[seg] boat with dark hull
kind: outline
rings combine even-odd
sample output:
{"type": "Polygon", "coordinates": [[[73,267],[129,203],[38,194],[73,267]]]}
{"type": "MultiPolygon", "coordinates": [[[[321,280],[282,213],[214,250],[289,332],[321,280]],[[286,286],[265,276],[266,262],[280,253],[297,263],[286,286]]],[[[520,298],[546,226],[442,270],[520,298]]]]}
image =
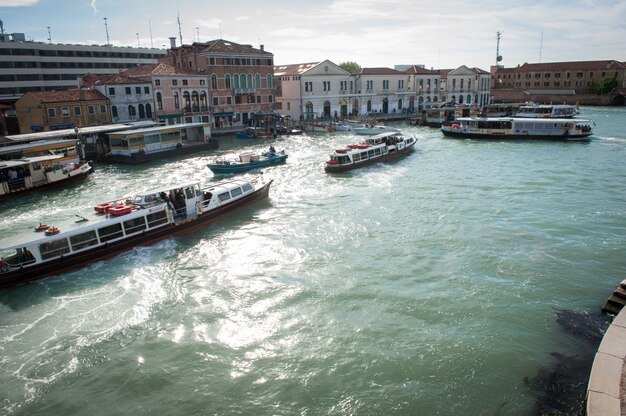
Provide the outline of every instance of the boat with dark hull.
{"type": "Polygon", "coordinates": [[[19,236],[0,250],[3,256],[0,262],[0,288],[10,287],[80,268],[91,263],[107,259],[138,246],[151,245],[161,240],[184,235],[202,228],[230,213],[267,197],[272,181],[234,180],[203,188],[197,183],[182,184],[144,193],[133,198],[119,200],[96,205],[92,218],[82,218],[80,222],[67,225],[49,226],[40,223],[33,231],[37,235],[19,236]]]}
{"type": "Polygon", "coordinates": [[[589,141],[592,134],[592,122],[588,120],[569,118],[560,119],[554,118],[540,118],[490,117],[486,118],[459,118],[454,124],[442,127],[441,130],[445,137],[460,138],[510,140],[552,140],[575,141],[589,141]]]}
{"type": "Polygon", "coordinates": [[[406,136],[393,132],[388,132],[369,137],[360,143],[348,145],[346,148],[338,149],[330,154],[330,159],[326,162],[325,171],[330,173],[335,172],[342,172],[384,161],[388,161],[409,153],[413,148],[416,143],[417,139],[412,136],[406,136]]]}
{"type": "Polygon", "coordinates": [[[212,163],[207,164],[208,168],[214,173],[219,174],[233,174],[280,164],[285,163],[288,156],[283,149],[283,151],[279,152],[274,151],[264,152],[260,154],[255,154],[251,152],[245,152],[240,154],[238,159],[234,160],[217,160],[212,163]]]}

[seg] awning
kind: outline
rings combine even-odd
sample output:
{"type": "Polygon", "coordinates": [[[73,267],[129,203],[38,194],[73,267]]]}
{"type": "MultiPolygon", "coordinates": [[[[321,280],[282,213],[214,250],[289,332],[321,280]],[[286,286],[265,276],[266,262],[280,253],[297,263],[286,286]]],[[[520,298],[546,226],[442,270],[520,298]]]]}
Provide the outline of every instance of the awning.
{"type": "Polygon", "coordinates": [[[212,115],[217,117],[230,116],[234,116],[234,112],[216,112],[218,113],[213,113],[212,115]]]}

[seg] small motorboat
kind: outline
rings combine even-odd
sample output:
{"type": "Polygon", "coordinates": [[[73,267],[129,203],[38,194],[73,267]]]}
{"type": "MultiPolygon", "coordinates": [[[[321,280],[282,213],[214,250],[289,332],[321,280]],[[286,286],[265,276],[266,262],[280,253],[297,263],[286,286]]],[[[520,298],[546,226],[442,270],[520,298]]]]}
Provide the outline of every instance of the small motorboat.
{"type": "Polygon", "coordinates": [[[284,150],[277,152],[271,147],[270,151],[257,154],[250,152],[245,152],[240,154],[238,159],[234,160],[216,160],[215,162],[207,164],[207,166],[213,173],[220,174],[226,174],[237,173],[279,164],[284,163],[288,156],[284,150]]]}
{"type": "Polygon", "coordinates": [[[50,236],[58,234],[60,231],[61,230],[57,227],[50,227],[44,231],[46,236],[50,236]]]}
{"type": "Polygon", "coordinates": [[[45,224],[39,223],[39,225],[35,227],[35,231],[39,232],[48,230],[50,227],[49,225],[45,224]]]}

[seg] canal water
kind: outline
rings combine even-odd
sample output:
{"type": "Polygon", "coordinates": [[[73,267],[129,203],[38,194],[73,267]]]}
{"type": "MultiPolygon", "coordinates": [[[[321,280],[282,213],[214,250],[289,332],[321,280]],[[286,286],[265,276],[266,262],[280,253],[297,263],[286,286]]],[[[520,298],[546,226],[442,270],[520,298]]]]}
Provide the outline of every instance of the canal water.
{"type": "Polygon", "coordinates": [[[29,232],[39,223],[85,215],[97,203],[167,184],[196,180],[207,184],[218,180],[204,165],[218,155],[235,156],[240,152],[262,150],[270,144],[289,153],[287,165],[265,169],[263,176],[274,181],[268,200],[249,207],[197,233],[137,249],[107,261],[0,293],[0,415],[218,414],[291,415],[528,415],[547,409],[575,409],[588,379],[589,360],[611,318],[600,313],[603,303],[626,274],[626,108],[583,108],[581,115],[596,121],[595,134],[590,143],[476,141],[445,139],[437,129],[398,125],[419,138],[414,152],[401,159],[343,174],[325,175],[322,166],[330,150],[356,141],[358,137],[345,133],[292,136],[264,142],[224,137],[217,151],[134,166],[100,164],[90,178],[65,188],[16,197],[0,203],[0,236],[29,232]],[[568,380],[561,395],[552,388],[561,378],[568,380]]]}

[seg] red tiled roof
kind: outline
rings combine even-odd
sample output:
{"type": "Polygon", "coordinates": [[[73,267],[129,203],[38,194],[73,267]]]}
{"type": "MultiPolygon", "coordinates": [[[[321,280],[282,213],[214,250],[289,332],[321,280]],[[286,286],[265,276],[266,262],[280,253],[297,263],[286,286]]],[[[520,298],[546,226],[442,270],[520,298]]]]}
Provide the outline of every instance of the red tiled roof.
{"type": "Polygon", "coordinates": [[[314,62],[310,63],[293,64],[285,65],[278,65],[274,66],[274,76],[293,75],[299,75],[308,70],[318,65],[321,62],[314,62]]]}
{"type": "MultiPolygon", "coordinates": [[[[260,55],[273,56],[273,54],[264,50],[258,49],[246,44],[238,44],[234,42],[222,39],[216,39],[203,43],[195,42],[191,45],[184,45],[180,47],[184,49],[191,48],[196,49],[202,52],[224,54],[239,54],[260,55]]],[[[175,52],[178,48],[174,48],[175,52]]]]}
{"type": "Polygon", "coordinates": [[[192,76],[190,75],[201,76],[197,72],[188,69],[176,67],[164,62],[160,62],[156,64],[147,64],[136,67],[123,72],[122,75],[129,77],[161,76],[166,75],[179,75],[192,76]]]}
{"type": "MultiPolygon", "coordinates": [[[[597,61],[579,61],[563,62],[541,63],[525,63],[519,67],[512,69],[516,71],[528,72],[533,71],[545,71],[590,70],[622,70],[626,69],[626,65],[625,63],[613,60],[599,60],[597,61]]],[[[511,69],[505,68],[498,68],[498,72],[504,69],[505,71],[511,69]]]]}
{"type": "Polygon", "coordinates": [[[401,75],[405,73],[394,69],[382,67],[380,68],[362,68],[359,70],[351,72],[354,74],[361,75],[401,75]]]}
{"type": "Polygon", "coordinates": [[[45,103],[79,101],[90,101],[107,100],[107,98],[97,90],[87,90],[69,89],[71,90],[48,91],[35,91],[24,94],[33,96],[43,103],[45,103]]]}
{"type": "Polygon", "coordinates": [[[412,66],[403,72],[405,72],[410,74],[429,75],[438,75],[439,71],[435,70],[431,70],[421,67],[414,65],[412,66]]]}
{"type": "Polygon", "coordinates": [[[130,77],[123,74],[101,75],[88,74],[82,77],[82,84],[83,88],[89,88],[95,86],[96,84],[103,85],[137,84],[142,82],[146,83],[150,83],[150,78],[137,76],[138,77],[130,77]]]}

